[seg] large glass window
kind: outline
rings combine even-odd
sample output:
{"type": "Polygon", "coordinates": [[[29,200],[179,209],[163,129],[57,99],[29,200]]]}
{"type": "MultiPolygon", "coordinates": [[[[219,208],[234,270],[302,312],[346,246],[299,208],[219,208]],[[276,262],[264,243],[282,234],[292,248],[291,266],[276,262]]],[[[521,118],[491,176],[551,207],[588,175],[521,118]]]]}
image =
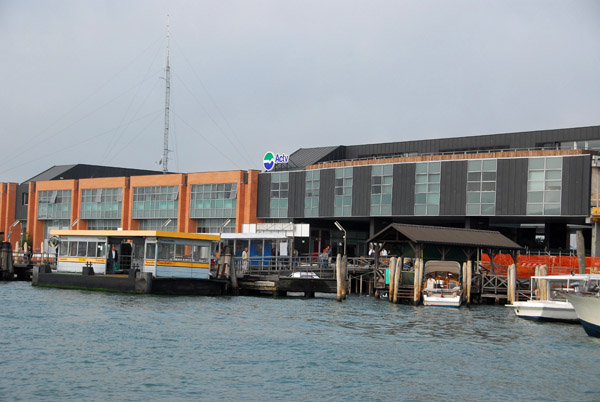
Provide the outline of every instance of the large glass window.
{"type": "Polygon", "coordinates": [[[371,216],[391,215],[392,201],[393,166],[394,165],[372,165],[371,186],[371,216]]]}
{"type": "Polygon", "coordinates": [[[342,168],[335,168],[335,175],[334,210],[335,216],[352,216],[352,200],[353,178],[353,167],[344,167],[342,168]]]}
{"type": "Polygon", "coordinates": [[[137,219],[168,218],[177,218],[178,210],[178,195],[179,190],[178,186],[153,186],[149,187],[134,187],[133,192],[133,205],[132,218],[137,219]]]}
{"type": "Polygon", "coordinates": [[[549,157],[547,158],[530,158],[528,168],[527,205],[527,215],[560,215],[561,211],[562,169],[562,158],[558,157],[549,157]]]}
{"type": "Polygon", "coordinates": [[[87,221],[87,230],[117,230],[121,225],[121,219],[92,219],[87,221]]]}
{"type": "Polygon", "coordinates": [[[177,231],[177,219],[167,218],[169,219],[141,219],[139,222],[139,230],[165,231],[170,231],[172,232],[177,231]]]}
{"type": "Polygon", "coordinates": [[[37,218],[42,220],[55,219],[70,219],[71,209],[71,190],[52,190],[48,191],[40,191],[38,195],[38,211],[37,218]]]}
{"type": "Polygon", "coordinates": [[[495,215],[497,166],[497,160],[473,160],[468,162],[467,185],[467,196],[466,215],[495,215]]]}
{"type": "Polygon", "coordinates": [[[270,217],[275,218],[279,217],[284,218],[288,216],[288,205],[289,183],[289,176],[288,172],[284,172],[280,173],[271,173],[270,213],[270,217]]]}
{"type": "Polygon", "coordinates": [[[227,219],[223,218],[213,218],[209,219],[197,219],[197,233],[235,233],[236,224],[236,220],[232,218],[228,225],[224,227],[223,226],[227,219]]]}
{"type": "Polygon", "coordinates": [[[304,213],[305,217],[319,217],[319,207],[320,185],[320,170],[308,170],[306,172],[305,185],[305,206],[304,213]]]}
{"type": "Polygon", "coordinates": [[[105,188],[103,189],[82,189],[81,210],[81,219],[121,219],[122,197],[122,188],[105,188]]]}
{"type": "Polygon", "coordinates": [[[221,183],[217,184],[191,185],[191,199],[190,218],[235,218],[237,203],[237,183],[221,183]]]}
{"type": "Polygon", "coordinates": [[[439,215],[440,192],[441,172],[441,162],[416,163],[415,184],[415,196],[414,215],[430,215],[435,216],[439,215]]]}

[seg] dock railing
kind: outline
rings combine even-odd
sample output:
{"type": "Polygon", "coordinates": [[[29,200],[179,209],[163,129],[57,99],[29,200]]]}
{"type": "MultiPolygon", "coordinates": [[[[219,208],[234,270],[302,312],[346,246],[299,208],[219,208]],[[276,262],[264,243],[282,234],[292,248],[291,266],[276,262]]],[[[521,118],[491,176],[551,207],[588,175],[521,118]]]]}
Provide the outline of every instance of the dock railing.
{"type": "Polygon", "coordinates": [[[27,253],[18,251],[20,252],[13,252],[13,263],[18,264],[22,264],[26,265],[30,264],[35,265],[49,265],[52,267],[56,267],[56,262],[57,262],[55,253],[33,253],[30,258],[27,253]]]}

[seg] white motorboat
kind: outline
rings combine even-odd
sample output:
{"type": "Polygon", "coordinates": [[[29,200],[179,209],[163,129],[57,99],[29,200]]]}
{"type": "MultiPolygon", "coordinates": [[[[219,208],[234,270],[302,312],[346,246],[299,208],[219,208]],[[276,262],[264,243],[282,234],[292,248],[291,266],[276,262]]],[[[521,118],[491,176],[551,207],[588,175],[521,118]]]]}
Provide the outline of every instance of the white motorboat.
{"type": "Polygon", "coordinates": [[[462,287],[459,279],[461,268],[459,263],[455,261],[429,261],[425,263],[424,273],[424,277],[426,285],[423,291],[423,305],[428,306],[453,307],[460,307],[462,300],[462,287]]]}
{"type": "Polygon", "coordinates": [[[584,329],[589,336],[600,338],[600,298],[598,293],[593,293],[565,294],[565,296],[570,302],[573,305],[579,319],[584,329]]]}
{"type": "Polygon", "coordinates": [[[578,292],[586,286],[589,286],[590,281],[597,283],[600,279],[600,275],[596,274],[573,274],[569,275],[531,276],[531,298],[526,301],[516,301],[506,307],[512,307],[515,313],[518,317],[530,319],[550,321],[579,322],[577,315],[573,306],[569,301],[565,299],[565,294],[578,292]]]}

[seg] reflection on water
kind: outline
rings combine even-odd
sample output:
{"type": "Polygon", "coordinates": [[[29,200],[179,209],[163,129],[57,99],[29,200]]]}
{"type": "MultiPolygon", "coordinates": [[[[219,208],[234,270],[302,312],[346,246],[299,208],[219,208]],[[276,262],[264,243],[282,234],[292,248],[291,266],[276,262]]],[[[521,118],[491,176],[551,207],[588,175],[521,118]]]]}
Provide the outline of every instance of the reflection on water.
{"type": "Polygon", "coordinates": [[[341,304],[331,299],[281,299],[246,297],[168,297],[32,288],[28,283],[0,283],[0,327],[2,355],[0,362],[0,395],[10,400],[91,400],[124,399],[128,400],[187,399],[216,400],[439,400],[443,398],[450,400],[600,400],[598,353],[599,340],[587,337],[579,325],[537,323],[516,318],[511,310],[500,306],[479,306],[457,309],[395,305],[383,300],[353,296],[341,304]]]}

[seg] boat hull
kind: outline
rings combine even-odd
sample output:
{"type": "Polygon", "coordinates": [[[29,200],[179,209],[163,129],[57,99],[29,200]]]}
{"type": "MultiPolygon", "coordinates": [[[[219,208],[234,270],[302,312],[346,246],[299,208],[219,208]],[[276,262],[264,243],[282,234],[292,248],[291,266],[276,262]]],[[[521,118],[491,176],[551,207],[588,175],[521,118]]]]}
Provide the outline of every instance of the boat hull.
{"type": "Polygon", "coordinates": [[[600,298],[593,295],[569,294],[565,294],[565,296],[571,303],[574,307],[578,317],[582,324],[584,329],[589,336],[596,337],[600,337],[600,298]]]}
{"type": "Polygon", "coordinates": [[[537,320],[570,322],[577,323],[579,320],[573,306],[567,301],[534,301],[516,302],[506,306],[513,308],[516,315],[521,318],[537,320]]]}
{"type": "Polygon", "coordinates": [[[448,296],[443,296],[445,297],[433,295],[429,296],[424,294],[423,299],[423,305],[427,306],[448,307],[453,307],[457,308],[461,306],[462,299],[461,296],[452,297],[448,296]]]}

